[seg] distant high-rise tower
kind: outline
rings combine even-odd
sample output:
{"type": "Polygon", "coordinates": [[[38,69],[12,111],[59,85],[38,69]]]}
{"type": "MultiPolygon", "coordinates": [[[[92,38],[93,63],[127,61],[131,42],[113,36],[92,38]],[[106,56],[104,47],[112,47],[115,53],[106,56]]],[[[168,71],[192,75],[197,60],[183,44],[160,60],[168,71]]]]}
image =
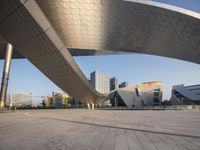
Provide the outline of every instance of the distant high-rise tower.
{"type": "Polygon", "coordinates": [[[119,85],[119,89],[120,88],[128,87],[128,83],[129,82],[125,81],[123,82],[119,85]]]}
{"type": "Polygon", "coordinates": [[[109,82],[108,74],[106,73],[95,71],[91,73],[90,76],[90,82],[91,84],[98,92],[103,93],[108,93],[110,91],[109,82]]]}
{"type": "Polygon", "coordinates": [[[118,89],[118,82],[117,78],[114,77],[110,79],[110,91],[117,89],[118,89]]]}

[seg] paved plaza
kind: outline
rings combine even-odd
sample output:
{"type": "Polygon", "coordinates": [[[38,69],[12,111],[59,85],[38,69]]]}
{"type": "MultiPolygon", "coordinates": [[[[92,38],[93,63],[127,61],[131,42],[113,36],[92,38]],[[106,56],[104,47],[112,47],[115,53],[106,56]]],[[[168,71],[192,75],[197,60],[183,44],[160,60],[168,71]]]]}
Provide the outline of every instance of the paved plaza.
{"type": "Polygon", "coordinates": [[[143,150],[147,149],[149,150],[154,149],[169,150],[174,149],[187,150],[189,149],[200,150],[200,111],[144,111],[112,110],[97,110],[75,109],[66,110],[19,110],[14,113],[0,113],[0,150],[30,150],[28,149],[37,150],[43,149],[50,150],[70,149],[75,150],[79,149],[88,150],[100,149],[103,150],[143,150]]]}

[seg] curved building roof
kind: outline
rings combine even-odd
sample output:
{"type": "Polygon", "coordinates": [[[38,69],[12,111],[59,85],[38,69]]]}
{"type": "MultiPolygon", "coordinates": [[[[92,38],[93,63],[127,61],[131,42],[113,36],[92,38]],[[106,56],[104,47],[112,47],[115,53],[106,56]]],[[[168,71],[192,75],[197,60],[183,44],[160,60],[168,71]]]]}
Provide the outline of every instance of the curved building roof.
{"type": "Polygon", "coordinates": [[[21,54],[29,60],[50,79],[62,89],[74,97],[86,102],[92,102],[97,103],[101,98],[106,96],[99,93],[91,87],[84,75],[75,62],[70,54],[69,50],[75,50],[77,55],[81,52],[88,50],[101,51],[102,53],[110,51],[115,52],[129,52],[156,55],[180,59],[196,63],[200,63],[200,14],[188,10],[165,4],[146,0],[72,0],[74,1],[66,0],[59,1],[57,0],[11,0],[13,1],[2,0],[0,3],[0,35],[4,39],[12,44],[17,50],[21,54]]]}

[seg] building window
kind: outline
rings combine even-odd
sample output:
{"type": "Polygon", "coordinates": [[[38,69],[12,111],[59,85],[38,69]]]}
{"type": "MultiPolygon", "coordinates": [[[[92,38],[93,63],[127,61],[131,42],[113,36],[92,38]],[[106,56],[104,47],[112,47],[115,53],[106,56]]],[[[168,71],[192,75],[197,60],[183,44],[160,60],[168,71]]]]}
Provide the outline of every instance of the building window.
{"type": "Polygon", "coordinates": [[[154,97],[159,97],[160,93],[158,92],[154,92],[154,97]]]}
{"type": "Polygon", "coordinates": [[[159,103],[159,99],[156,97],[154,97],[154,103],[158,103],[157,104],[159,103]]]}

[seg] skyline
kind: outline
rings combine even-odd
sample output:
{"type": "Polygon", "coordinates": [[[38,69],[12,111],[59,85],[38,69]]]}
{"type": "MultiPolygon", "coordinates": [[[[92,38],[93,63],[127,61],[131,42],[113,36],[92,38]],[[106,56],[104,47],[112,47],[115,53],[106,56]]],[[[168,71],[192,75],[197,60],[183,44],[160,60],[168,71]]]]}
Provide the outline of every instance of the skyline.
{"type": "MultiPolygon", "coordinates": [[[[95,70],[108,73],[109,78],[116,77],[119,81],[119,83],[124,81],[128,81],[130,86],[141,83],[151,81],[164,81],[164,94],[163,99],[169,99],[171,95],[171,90],[173,85],[182,84],[191,85],[200,83],[200,79],[198,78],[200,75],[200,65],[180,60],[155,56],[136,54],[132,54],[128,55],[122,54],[124,55],[104,56],[93,56],[75,57],[75,60],[78,64],[88,79],[89,78],[90,73],[95,70]],[[128,68],[127,65],[128,63],[133,65],[133,69],[128,68]],[[118,63],[121,58],[122,62],[118,63]]],[[[11,72],[10,77],[8,88],[8,92],[32,92],[36,96],[42,96],[46,95],[51,94],[52,91],[60,91],[60,89],[51,81],[47,78],[36,68],[29,62],[25,59],[21,60],[12,60],[11,72]]],[[[0,64],[0,69],[3,70],[3,62],[1,59],[0,64]]]]}
{"type": "Polygon", "coordinates": [[[162,57],[149,55],[137,54],[129,54],[131,55],[126,55],[104,56],[98,56],[90,57],[92,56],[84,57],[76,57],[75,59],[86,76],[89,77],[90,72],[96,69],[97,70],[103,72],[107,72],[110,78],[115,77],[119,80],[119,83],[124,81],[128,81],[130,87],[131,86],[145,82],[154,81],[164,81],[164,94],[163,99],[169,99],[171,96],[171,90],[173,85],[183,84],[188,85],[200,84],[200,78],[199,80],[200,70],[200,65],[185,61],[162,57]],[[127,64],[133,65],[133,69],[130,69],[130,66],[127,66],[127,64]],[[112,59],[112,63],[108,63],[110,59],[112,59]],[[121,58],[122,62],[118,62],[121,58]],[[179,72],[177,72],[177,67],[178,69],[179,72]]]}
{"type": "MultiPolygon", "coordinates": [[[[160,57],[146,55],[132,54],[128,55],[122,54],[124,55],[108,56],[99,56],[79,57],[75,57],[76,61],[87,77],[89,77],[89,73],[95,70],[106,72],[112,77],[114,76],[118,78],[120,82],[124,81],[128,81],[130,86],[132,85],[148,81],[157,80],[164,80],[164,95],[163,99],[167,98],[169,99],[172,86],[178,84],[186,83],[186,85],[195,84],[199,84],[199,80],[200,70],[199,65],[177,60],[160,57]],[[126,64],[129,64],[128,68],[132,67],[134,69],[128,69],[126,64]]],[[[13,91],[18,92],[31,92],[35,95],[45,95],[49,94],[53,91],[61,90],[57,86],[45,77],[42,73],[26,60],[13,60],[11,68],[11,73],[8,87],[9,87],[8,93],[13,91]]],[[[196,8],[200,2],[196,0],[186,1],[175,1],[157,0],[157,1],[170,3],[180,5],[185,8],[199,12],[200,8],[196,8]]],[[[0,66],[1,71],[3,67],[3,62],[1,59],[0,66]]]]}

